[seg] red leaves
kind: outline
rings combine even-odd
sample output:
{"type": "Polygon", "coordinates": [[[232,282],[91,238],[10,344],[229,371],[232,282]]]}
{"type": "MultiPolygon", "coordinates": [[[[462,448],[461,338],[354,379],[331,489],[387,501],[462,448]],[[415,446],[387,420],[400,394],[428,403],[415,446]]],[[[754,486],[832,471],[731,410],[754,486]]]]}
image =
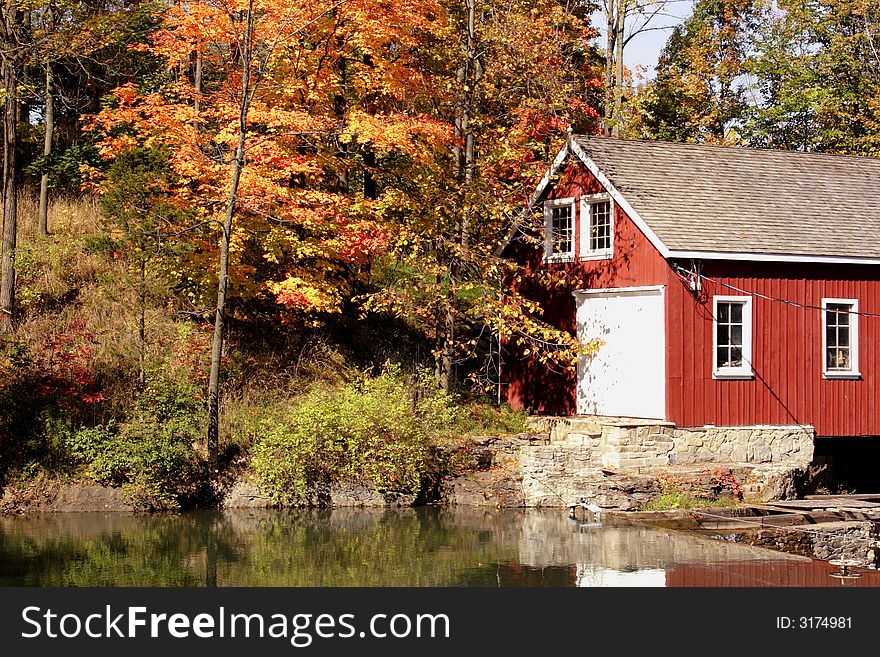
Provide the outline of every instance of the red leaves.
{"type": "Polygon", "coordinates": [[[95,404],[105,400],[104,393],[100,390],[92,361],[92,346],[98,343],[95,334],[86,330],[84,321],[77,321],[65,328],[48,336],[45,340],[34,364],[34,370],[40,374],[37,380],[37,394],[43,397],[56,397],[60,406],[64,407],[76,403],[95,404]]]}

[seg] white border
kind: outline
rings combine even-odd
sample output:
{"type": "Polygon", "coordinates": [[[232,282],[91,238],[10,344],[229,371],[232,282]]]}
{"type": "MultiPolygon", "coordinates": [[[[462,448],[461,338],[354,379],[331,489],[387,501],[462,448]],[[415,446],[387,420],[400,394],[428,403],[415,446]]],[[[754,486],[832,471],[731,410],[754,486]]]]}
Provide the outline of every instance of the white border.
{"type": "Polygon", "coordinates": [[[572,153],[577,156],[605,189],[612,198],[623,210],[642,232],[656,249],[666,258],[670,257],[670,251],[659,238],[648,226],[635,210],[623,197],[586,153],[582,147],[573,139],[568,142],[572,153]]]}
{"type": "Polygon", "coordinates": [[[580,197],[579,238],[580,242],[579,255],[581,261],[613,259],[615,231],[615,204],[608,193],[583,195],[580,197]],[[605,201],[609,201],[610,247],[606,249],[592,250],[588,248],[590,241],[590,209],[593,204],[605,201]]]}
{"type": "Polygon", "coordinates": [[[571,293],[574,295],[601,295],[638,294],[654,292],[661,293],[665,290],[665,285],[651,285],[649,286],[639,286],[612,288],[598,288],[592,289],[588,288],[576,290],[571,293]]]}
{"type": "Polygon", "coordinates": [[[752,344],[753,332],[753,316],[752,309],[753,297],[747,296],[714,295],[713,299],[712,316],[712,379],[727,380],[753,379],[752,362],[753,348],[752,344]],[[743,320],[742,353],[743,365],[737,368],[731,367],[717,368],[717,324],[718,302],[743,302],[743,320]]]}
{"type": "Polygon", "coordinates": [[[821,319],[822,347],[821,359],[822,367],[822,376],[826,379],[858,379],[862,377],[859,371],[859,325],[858,318],[858,299],[828,298],[821,298],[821,304],[822,308],[821,319]],[[850,348],[851,370],[828,370],[826,357],[827,341],[826,308],[829,303],[849,304],[853,307],[850,313],[850,348]]]}
{"type": "Polygon", "coordinates": [[[543,262],[547,263],[564,262],[573,262],[575,253],[576,231],[576,201],[575,196],[555,199],[547,199],[544,204],[544,227],[545,233],[543,262]],[[564,253],[555,253],[551,254],[552,246],[552,209],[555,207],[563,207],[568,205],[570,210],[571,233],[570,240],[571,250],[564,253]]]}
{"type": "Polygon", "coordinates": [[[681,251],[669,251],[667,256],[671,258],[691,259],[724,260],[767,262],[827,263],[834,264],[880,264],[880,258],[864,258],[837,256],[818,256],[783,254],[773,254],[738,252],[681,251]]]}

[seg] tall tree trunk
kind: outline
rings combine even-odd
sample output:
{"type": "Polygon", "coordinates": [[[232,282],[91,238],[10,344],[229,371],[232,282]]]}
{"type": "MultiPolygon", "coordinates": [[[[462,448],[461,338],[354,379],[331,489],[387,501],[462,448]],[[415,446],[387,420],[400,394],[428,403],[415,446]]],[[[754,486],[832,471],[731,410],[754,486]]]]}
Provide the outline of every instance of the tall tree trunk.
{"type": "Polygon", "coordinates": [[[612,137],[619,137],[622,121],[622,112],[624,81],[624,71],[623,54],[625,35],[625,20],[627,13],[627,0],[618,0],[615,45],[614,107],[612,131],[612,137]]]}
{"type": "Polygon", "coordinates": [[[199,114],[201,107],[202,81],[203,75],[203,60],[200,52],[195,52],[194,77],[194,89],[195,93],[194,108],[196,114],[199,114]]]}
{"type": "Polygon", "coordinates": [[[222,234],[218,271],[218,288],[212,348],[208,395],[209,409],[207,444],[211,477],[215,478],[218,472],[219,452],[219,386],[225,327],[225,306],[228,281],[228,271],[229,249],[233,219],[237,204],[237,194],[244,162],[248,112],[252,96],[251,79],[252,36],[253,24],[253,0],[249,1],[245,19],[245,38],[241,55],[242,77],[239,122],[239,132],[236,150],[230,165],[231,177],[222,234]]]}
{"type": "Polygon", "coordinates": [[[138,331],[139,341],[139,358],[138,387],[139,391],[143,392],[146,386],[145,364],[146,356],[145,312],[146,302],[146,262],[147,258],[145,245],[141,242],[140,250],[139,305],[138,331]]]}
{"type": "MultiPolygon", "coordinates": [[[[52,150],[54,127],[54,113],[53,84],[51,66],[51,62],[47,60],[46,65],[45,92],[45,113],[44,162],[47,162],[52,150]]],[[[48,205],[49,175],[48,171],[44,171],[41,177],[38,220],[38,228],[41,235],[48,235],[48,205]]]]}
{"type": "MultiPolygon", "coordinates": [[[[457,181],[467,186],[476,178],[476,141],[473,127],[478,97],[478,87],[485,73],[479,53],[476,29],[476,0],[465,0],[466,22],[464,38],[465,58],[457,73],[457,98],[455,118],[454,175],[457,181]]],[[[439,384],[444,390],[449,390],[454,380],[454,348],[456,336],[456,320],[454,284],[460,268],[459,258],[465,256],[469,247],[470,220],[468,207],[464,207],[456,229],[461,250],[460,255],[453,254],[447,269],[449,286],[444,305],[437,313],[437,358],[436,371],[439,384]]]]}
{"type": "Polygon", "coordinates": [[[14,263],[17,233],[17,188],[16,179],[17,109],[16,66],[11,56],[7,54],[2,61],[2,74],[5,94],[4,133],[3,200],[3,228],[2,261],[0,265],[0,333],[9,333],[12,329],[12,322],[15,305],[14,301],[15,275],[14,263]]]}
{"type": "Polygon", "coordinates": [[[616,51],[615,41],[617,34],[616,20],[617,0],[606,0],[606,39],[604,75],[604,98],[602,127],[604,136],[610,136],[612,132],[612,125],[614,106],[614,55],[616,51]]]}

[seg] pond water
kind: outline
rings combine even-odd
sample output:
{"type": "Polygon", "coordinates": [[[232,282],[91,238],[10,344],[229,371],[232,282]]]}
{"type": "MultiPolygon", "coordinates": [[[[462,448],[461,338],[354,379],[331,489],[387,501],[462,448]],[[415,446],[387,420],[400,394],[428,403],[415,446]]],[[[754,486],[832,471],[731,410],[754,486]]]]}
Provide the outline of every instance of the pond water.
{"type": "Polygon", "coordinates": [[[456,507],[379,510],[193,512],[169,515],[90,514],[86,513],[0,517],[0,586],[475,586],[488,587],[531,586],[556,587],[593,586],[880,586],[876,571],[866,571],[856,580],[832,578],[834,567],[822,562],[684,533],[638,527],[592,526],[569,519],[563,510],[488,510],[456,507]]]}

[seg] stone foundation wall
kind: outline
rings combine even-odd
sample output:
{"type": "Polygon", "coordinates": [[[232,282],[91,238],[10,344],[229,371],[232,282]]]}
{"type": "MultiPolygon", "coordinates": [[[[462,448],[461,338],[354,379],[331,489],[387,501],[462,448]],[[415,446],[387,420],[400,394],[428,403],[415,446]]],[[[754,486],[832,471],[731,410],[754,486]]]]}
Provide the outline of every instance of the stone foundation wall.
{"type": "MultiPolygon", "coordinates": [[[[502,439],[484,439],[477,447],[481,469],[503,466],[508,472],[503,476],[482,477],[499,489],[485,495],[486,504],[517,501],[528,507],[564,506],[583,500],[608,508],[626,510],[636,508],[651,500],[659,491],[658,474],[665,473],[681,480],[700,482],[706,468],[718,469],[728,479],[734,479],[747,500],[757,502],[796,497],[796,482],[812,460],[814,432],[810,426],[707,427],[678,429],[672,423],[629,418],[579,417],[575,418],[534,418],[530,422],[535,433],[502,439]],[[538,432],[543,430],[548,438],[540,440],[538,432]]],[[[462,479],[448,490],[456,492],[455,499],[479,500],[475,488],[462,479]]]]}
{"type": "Polygon", "coordinates": [[[771,425],[748,427],[709,427],[685,429],[676,429],[672,432],[674,445],[669,454],[672,463],[789,463],[808,464],[813,458],[815,431],[810,427],[794,425],[788,426],[771,425]]]}
{"type": "Polygon", "coordinates": [[[869,521],[842,522],[821,523],[821,528],[811,530],[799,527],[767,529],[729,534],[730,538],[740,543],[783,551],[823,560],[836,560],[840,559],[854,562],[861,566],[876,567],[880,553],[878,546],[878,530],[874,523],[869,521]]]}
{"type": "Polygon", "coordinates": [[[862,565],[877,565],[878,530],[873,522],[866,522],[836,523],[826,523],[821,526],[823,530],[812,533],[813,556],[818,559],[827,560],[843,559],[855,561],[862,565]]]}
{"type": "Polygon", "coordinates": [[[583,498],[603,507],[625,510],[636,508],[650,500],[659,490],[656,477],[649,474],[608,472],[602,465],[601,455],[596,448],[587,446],[565,445],[549,445],[522,449],[520,458],[523,498],[526,507],[564,507],[583,498]]]}
{"type": "Polygon", "coordinates": [[[714,463],[794,464],[804,467],[812,461],[815,433],[813,427],[798,425],[761,425],[745,427],[714,427],[676,428],[674,424],[661,421],[593,416],[572,418],[535,418],[531,422],[536,430],[546,430],[552,443],[576,445],[591,449],[603,468],[650,468],[671,465],[714,463]]]}

